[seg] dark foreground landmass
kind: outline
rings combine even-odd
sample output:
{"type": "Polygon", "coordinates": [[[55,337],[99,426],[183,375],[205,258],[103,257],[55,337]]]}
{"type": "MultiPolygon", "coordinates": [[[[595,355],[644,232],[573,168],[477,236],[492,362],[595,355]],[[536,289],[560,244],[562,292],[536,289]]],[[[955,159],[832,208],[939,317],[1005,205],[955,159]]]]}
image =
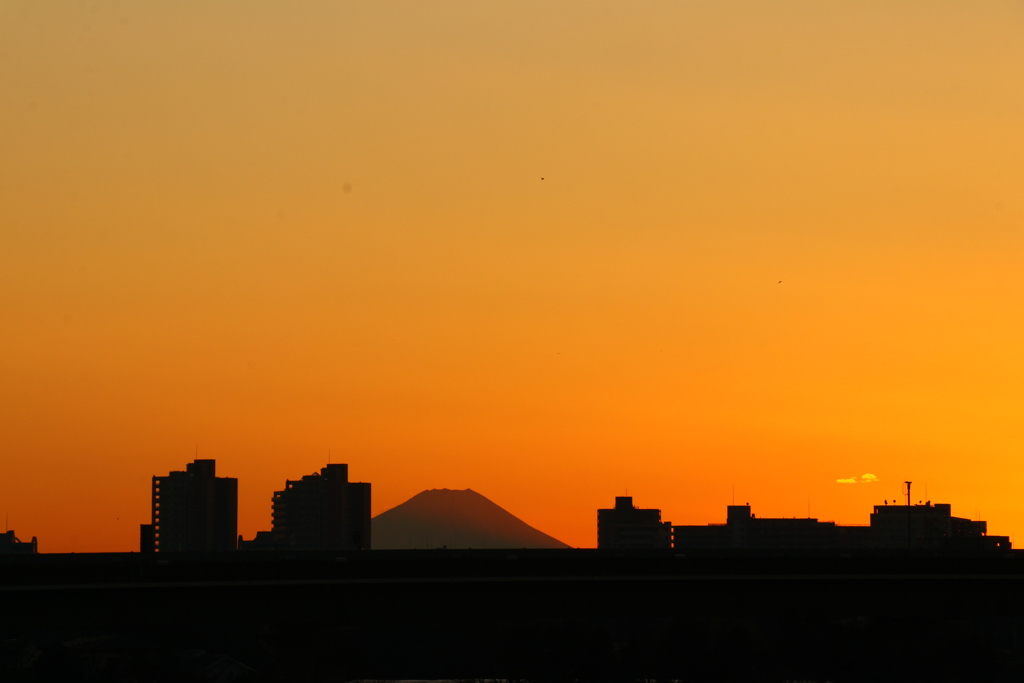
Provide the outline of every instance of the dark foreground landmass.
{"type": "Polygon", "coordinates": [[[692,681],[1018,681],[1024,678],[1024,553],[1011,551],[982,555],[933,555],[908,552],[804,555],[598,551],[594,550],[450,551],[441,550],[334,553],[103,554],[0,557],[0,681],[341,681],[355,679],[517,679],[533,681],[687,680],[692,681]]]}

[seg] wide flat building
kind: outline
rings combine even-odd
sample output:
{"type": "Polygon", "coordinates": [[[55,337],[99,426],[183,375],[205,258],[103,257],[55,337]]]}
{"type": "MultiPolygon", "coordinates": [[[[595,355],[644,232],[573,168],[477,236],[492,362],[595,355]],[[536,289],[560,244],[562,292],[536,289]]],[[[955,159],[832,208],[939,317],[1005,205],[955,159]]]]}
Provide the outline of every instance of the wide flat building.
{"type": "Polygon", "coordinates": [[[796,550],[925,548],[959,550],[1010,549],[1009,539],[1004,536],[988,536],[986,522],[952,517],[949,504],[905,506],[893,505],[874,506],[870,526],[846,526],[810,518],[760,518],[752,514],[750,505],[728,506],[726,524],[673,526],[673,546],[679,550],[729,549],[796,550]]]}
{"type": "Polygon", "coordinates": [[[891,505],[875,506],[871,518],[871,526],[876,547],[887,548],[957,548],[1010,549],[1009,537],[987,535],[987,522],[952,516],[950,504],[933,504],[929,502],[916,505],[891,505]]]}
{"type": "Polygon", "coordinates": [[[632,497],[624,496],[615,498],[615,507],[611,509],[598,509],[598,548],[613,549],[655,549],[672,547],[672,527],[670,522],[662,522],[660,509],[641,509],[634,506],[632,497]]]}
{"type": "Polygon", "coordinates": [[[186,471],[174,471],[164,476],[154,476],[152,480],[152,523],[140,527],[140,547],[143,552],[218,551],[235,550],[237,541],[237,478],[216,477],[216,461],[211,459],[198,459],[186,466],[186,471]]]}
{"type": "Polygon", "coordinates": [[[287,480],[283,490],[275,492],[272,501],[272,530],[268,533],[260,532],[255,540],[242,542],[241,547],[247,549],[327,550],[370,549],[371,484],[348,481],[348,466],[344,464],[331,464],[314,473],[295,481],[287,480]]]}
{"type": "Polygon", "coordinates": [[[870,528],[862,526],[841,527],[830,521],[824,522],[814,518],[759,518],[752,514],[750,505],[729,505],[725,524],[673,526],[674,547],[678,549],[825,549],[839,547],[868,547],[870,528]]]}

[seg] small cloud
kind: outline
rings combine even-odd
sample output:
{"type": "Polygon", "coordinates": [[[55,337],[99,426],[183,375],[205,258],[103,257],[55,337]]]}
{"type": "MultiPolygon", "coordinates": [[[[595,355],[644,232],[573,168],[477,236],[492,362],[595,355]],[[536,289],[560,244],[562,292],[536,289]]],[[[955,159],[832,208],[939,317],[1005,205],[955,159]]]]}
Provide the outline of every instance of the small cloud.
{"type": "Polygon", "coordinates": [[[870,473],[866,473],[860,477],[855,477],[836,479],[837,483],[846,484],[856,484],[860,483],[865,484],[875,483],[879,480],[876,476],[870,473]]]}

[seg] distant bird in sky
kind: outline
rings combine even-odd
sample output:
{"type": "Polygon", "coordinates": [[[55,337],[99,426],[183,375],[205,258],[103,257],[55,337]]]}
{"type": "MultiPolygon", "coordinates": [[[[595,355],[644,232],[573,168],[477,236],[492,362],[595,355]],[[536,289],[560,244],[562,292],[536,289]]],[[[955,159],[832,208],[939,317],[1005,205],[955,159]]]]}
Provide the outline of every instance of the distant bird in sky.
{"type": "Polygon", "coordinates": [[[781,282],[783,281],[778,281],[779,284],[783,283],[781,282]]]}
{"type": "Polygon", "coordinates": [[[542,177],[541,176],[541,180],[544,180],[546,178],[542,177]]]}

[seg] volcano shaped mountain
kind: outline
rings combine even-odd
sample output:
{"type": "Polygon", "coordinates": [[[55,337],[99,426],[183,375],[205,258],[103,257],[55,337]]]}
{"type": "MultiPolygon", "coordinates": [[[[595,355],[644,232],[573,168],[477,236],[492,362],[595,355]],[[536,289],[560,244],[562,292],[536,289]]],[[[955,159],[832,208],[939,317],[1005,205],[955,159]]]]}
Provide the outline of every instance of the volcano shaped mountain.
{"type": "Polygon", "coordinates": [[[371,543],[373,549],[494,548],[567,548],[566,544],[530,526],[477,492],[470,490],[431,489],[420,493],[403,503],[372,518],[371,543]]]}

